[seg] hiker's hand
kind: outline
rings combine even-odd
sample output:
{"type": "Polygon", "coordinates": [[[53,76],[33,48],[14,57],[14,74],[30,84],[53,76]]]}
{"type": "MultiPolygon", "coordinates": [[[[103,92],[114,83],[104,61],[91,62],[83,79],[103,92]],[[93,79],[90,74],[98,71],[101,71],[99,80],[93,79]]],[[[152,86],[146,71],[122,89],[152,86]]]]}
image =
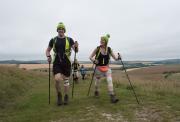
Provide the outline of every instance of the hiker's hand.
{"type": "Polygon", "coordinates": [[[47,56],[47,61],[50,63],[52,60],[51,55],[47,56]]]}
{"type": "Polygon", "coordinates": [[[117,60],[121,60],[121,57],[119,53],[118,52],[118,56],[117,60]]]}
{"type": "Polygon", "coordinates": [[[77,41],[75,41],[74,46],[75,53],[76,52],[78,52],[78,45],[79,45],[77,41]]]}
{"type": "Polygon", "coordinates": [[[98,60],[95,59],[93,62],[94,64],[98,64],[98,60]]]}

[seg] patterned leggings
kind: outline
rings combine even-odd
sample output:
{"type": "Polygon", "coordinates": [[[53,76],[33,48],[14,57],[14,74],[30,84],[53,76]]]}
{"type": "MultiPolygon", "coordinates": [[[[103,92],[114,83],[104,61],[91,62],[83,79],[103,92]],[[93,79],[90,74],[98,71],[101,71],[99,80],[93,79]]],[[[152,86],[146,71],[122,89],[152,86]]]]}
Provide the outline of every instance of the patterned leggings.
{"type": "Polygon", "coordinates": [[[113,86],[111,73],[112,73],[111,69],[109,67],[108,71],[104,72],[102,72],[97,68],[96,67],[95,76],[95,90],[98,91],[99,91],[100,80],[102,77],[106,77],[108,88],[109,95],[110,94],[114,94],[113,86]]]}

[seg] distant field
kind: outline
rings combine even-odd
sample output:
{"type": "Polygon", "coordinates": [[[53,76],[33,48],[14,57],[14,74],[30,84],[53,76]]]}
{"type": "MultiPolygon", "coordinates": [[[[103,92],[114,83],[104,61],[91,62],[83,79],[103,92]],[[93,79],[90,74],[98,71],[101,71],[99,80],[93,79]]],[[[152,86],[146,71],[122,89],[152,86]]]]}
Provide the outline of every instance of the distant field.
{"type": "Polygon", "coordinates": [[[16,67],[18,65],[16,64],[0,64],[0,66],[4,66],[11,67],[16,67]]]}
{"type": "MultiPolygon", "coordinates": [[[[170,79],[166,79],[164,78],[167,73],[170,73],[173,77],[173,74],[177,74],[180,73],[180,65],[158,65],[160,66],[155,66],[139,68],[128,69],[128,73],[130,77],[131,77],[135,80],[142,81],[142,82],[147,81],[165,80],[167,81],[170,79]],[[173,73],[173,72],[177,72],[178,73],[173,73]]],[[[116,79],[116,78],[121,81],[125,80],[127,78],[124,75],[124,71],[118,72],[120,71],[114,71],[113,74],[114,78],[116,79]]],[[[178,80],[180,79],[175,79],[178,80]]]]}
{"type": "Polygon", "coordinates": [[[19,67],[20,68],[29,70],[34,69],[39,69],[48,68],[50,66],[47,64],[20,64],[19,67]]]}
{"type": "MultiPolygon", "coordinates": [[[[47,64],[21,64],[20,63],[19,68],[24,69],[30,70],[33,69],[41,69],[48,68],[49,65],[47,64]]],[[[87,68],[91,68],[92,66],[92,64],[81,64],[79,65],[83,65],[87,68]]],[[[109,66],[113,68],[121,67],[121,65],[116,65],[112,64],[112,65],[109,66]]],[[[52,65],[51,64],[51,66],[52,66],[52,65]]]]}
{"type": "Polygon", "coordinates": [[[132,64],[139,63],[146,64],[152,64],[154,62],[150,61],[132,61],[127,63],[132,64]]]}

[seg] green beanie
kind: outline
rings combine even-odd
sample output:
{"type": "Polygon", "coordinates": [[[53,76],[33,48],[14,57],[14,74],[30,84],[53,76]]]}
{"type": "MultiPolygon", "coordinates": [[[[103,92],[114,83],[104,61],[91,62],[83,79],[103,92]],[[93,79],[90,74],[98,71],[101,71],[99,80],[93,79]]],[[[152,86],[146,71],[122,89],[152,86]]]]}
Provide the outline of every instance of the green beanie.
{"type": "Polygon", "coordinates": [[[66,29],[65,26],[61,21],[57,26],[57,30],[61,29],[65,29],[64,30],[66,33],[66,29]]]}
{"type": "Polygon", "coordinates": [[[102,36],[101,39],[105,41],[106,45],[107,44],[110,37],[110,34],[106,34],[106,36],[102,36]]]}

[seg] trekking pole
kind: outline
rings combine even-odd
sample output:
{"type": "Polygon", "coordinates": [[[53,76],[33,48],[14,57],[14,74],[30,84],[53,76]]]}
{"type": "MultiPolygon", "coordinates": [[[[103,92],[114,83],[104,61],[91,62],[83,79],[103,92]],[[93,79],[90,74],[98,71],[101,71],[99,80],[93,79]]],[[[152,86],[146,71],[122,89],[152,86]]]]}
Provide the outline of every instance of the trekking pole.
{"type": "Polygon", "coordinates": [[[73,80],[72,93],[72,97],[73,99],[74,91],[74,75],[75,63],[76,55],[77,51],[77,47],[75,47],[75,54],[74,59],[73,72],[73,80]]]}
{"type": "Polygon", "coordinates": [[[50,103],[50,66],[51,62],[49,60],[49,105],[50,103]]]}
{"type": "MultiPolygon", "coordinates": [[[[92,77],[88,91],[87,97],[88,95],[89,97],[90,88],[91,90],[92,81],[93,81],[96,69],[97,65],[96,67],[96,63],[95,66],[92,77]]],[[[92,68],[94,65],[93,63],[93,65],[92,68]]]]}
{"type": "MultiPolygon", "coordinates": [[[[132,89],[137,102],[139,105],[139,101],[136,94],[134,89],[132,85],[129,77],[123,62],[121,58],[119,58],[121,62],[121,63],[123,66],[123,68],[127,77],[128,80],[132,89]]],[[[120,57],[120,54],[118,52],[118,57],[120,57]]]]}

